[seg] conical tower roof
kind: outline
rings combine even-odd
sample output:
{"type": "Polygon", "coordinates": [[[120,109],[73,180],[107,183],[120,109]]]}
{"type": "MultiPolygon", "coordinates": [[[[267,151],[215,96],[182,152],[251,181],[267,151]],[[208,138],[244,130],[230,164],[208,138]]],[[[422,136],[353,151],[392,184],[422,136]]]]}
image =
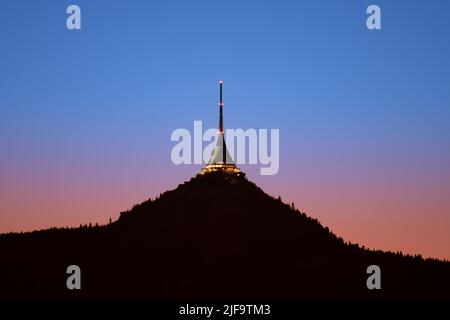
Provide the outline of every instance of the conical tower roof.
{"type": "Polygon", "coordinates": [[[210,159],[208,163],[208,165],[219,164],[234,164],[234,162],[228,151],[226,147],[224,135],[223,133],[219,132],[217,139],[217,143],[212,154],[210,159]]]}
{"type": "Polygon", "coordinates": [[[217,138],[217,142],[210,159],[207,165],[202,169],[200,173],[203,174],[210,172],[217,171],[225,171],[223,172],[238,174],[238,175],[243,174],[239,168],[237,168],[234,162],[227,149],[225,141],[225,136],[223,126],[223,113],[222,90],[222,81],[220,81],[220,98],[219,107],[220,109],[219,130],[217,138]]]}

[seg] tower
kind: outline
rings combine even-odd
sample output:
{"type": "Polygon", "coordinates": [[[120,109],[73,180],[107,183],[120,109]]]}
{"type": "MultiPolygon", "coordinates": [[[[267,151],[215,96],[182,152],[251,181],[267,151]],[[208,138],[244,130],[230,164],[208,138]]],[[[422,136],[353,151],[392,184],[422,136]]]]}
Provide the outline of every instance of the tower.
{"type": "Polygon", "coordinates": [[[220,89],[219,100],[219,127],[216,146],[213,151],[210,159],[205,167],[201,170],[200,174],[204,174],[209,172],[220,171],[228,173],[233,173],[237,175],[242,175],[241,169],[237,168],[233,160],[228,152],[225,141],[225,135],[223,123],[223,109],[222,90],[223,82],[224,81],[220,80],[219,85],[220,89]]]}

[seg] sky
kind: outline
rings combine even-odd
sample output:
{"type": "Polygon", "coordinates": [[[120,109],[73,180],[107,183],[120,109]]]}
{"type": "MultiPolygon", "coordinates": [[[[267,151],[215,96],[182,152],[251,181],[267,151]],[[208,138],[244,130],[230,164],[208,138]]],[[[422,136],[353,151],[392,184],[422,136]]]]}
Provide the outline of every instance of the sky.
{"type": "Polygon", "coordinates": [[[218,80],[224,80],[224,121],[227,128],[276,128],[280,130],[280,167],[277,175],[261,176],[257,165],[240,165],[249,178],[270,194],[296,206],[346,240],[372,248],[450,259],[450,25],[450,1],[365,1],[359,0],[337,1],[151,1],[55,0],[27,1],[2,1],[0,8],[0,232],[25,231],[90,223],[106,223],[134,205],[177,186],[197,173],[202,165],[173,165],[170,156],[174,143],[170,139],[172,131],[178,128],[193,130],[193,121],[201,120],[206,128],[217,127],[218,80]],[[381,7],[381,31],[366,28],[367,8],[372,3],[381,7]],[[81,9],[81,30],[68,30],[66,7],[76,3],[81,9]]]}

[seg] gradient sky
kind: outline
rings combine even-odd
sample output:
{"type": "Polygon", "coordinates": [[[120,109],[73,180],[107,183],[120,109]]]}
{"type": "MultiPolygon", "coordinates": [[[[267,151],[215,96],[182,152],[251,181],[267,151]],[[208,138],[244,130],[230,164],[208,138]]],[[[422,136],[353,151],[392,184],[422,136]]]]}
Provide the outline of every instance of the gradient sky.
{"type": "Polygon", "coordinates": [[[203,120],[205,128],[217,126],[217,80],[224,79],[225,126],[229,128],[280,128],[280,172],[274,176],[259,176],[259,167],[241,166],[252,180],[270,194],[291,202],[345,239],[369,247],[450,259],[450,1],[210,1],[119,1],[81,0],[2,1],[0,10],[0,232],[30,230],[92,222],[105,223],[133,205],[175,187],[195,174],[201,166],[174,166],[170,159],[172,129],[181,128],[193,129],[193,120],[203,120]],[[66,7],[74,2],[82,9],[82,31],[66,30],[66,7]],[[365,27],[368,4],[378,4],[382,11],[382,31],[370,31],[365,27]]]}

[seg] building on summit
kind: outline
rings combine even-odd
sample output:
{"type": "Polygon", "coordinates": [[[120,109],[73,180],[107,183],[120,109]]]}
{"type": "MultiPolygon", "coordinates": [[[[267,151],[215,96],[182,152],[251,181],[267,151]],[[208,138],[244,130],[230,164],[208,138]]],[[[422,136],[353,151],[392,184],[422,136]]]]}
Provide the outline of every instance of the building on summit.
{"type": "Polygon", "coordinates": [[[243,175],[242,171],[236,166],[227,149],[225,141],[225,136],[223,124],[223,111],[222,90],[223,82],[222,80],[219,82],[220,88],[219,111],[220,115],[219,124],[219,128],[217,140],[217,143],[213,151],[210,159],[205,167],[201,170],[200,174],[205,174],[205,173],[221,171],[226,173],[230,173],[238,175],[243,175]]]}

